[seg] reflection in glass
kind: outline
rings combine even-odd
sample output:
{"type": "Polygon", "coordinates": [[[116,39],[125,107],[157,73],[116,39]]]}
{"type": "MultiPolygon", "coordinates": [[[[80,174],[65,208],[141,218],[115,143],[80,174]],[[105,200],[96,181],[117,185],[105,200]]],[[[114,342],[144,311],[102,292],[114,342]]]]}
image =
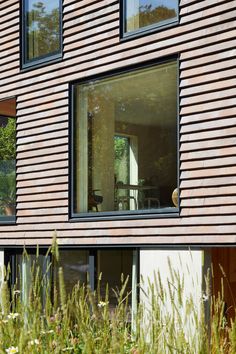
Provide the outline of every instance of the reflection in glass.
{"type": "Polygon", "coordinates": [[[31,0],[27,0],[25,8],[26,30],[26,60],[29,61],[33,59],[40,58],[50,55],[57,54],[60,50],[60,0],[47,0],[41,1],[31,0]]]}
{"type": "MultiPolygon", "coordinates": [[[[97,275],[101,278],[100,285],[100,289],[102,298],[105,299],[107,286],[108,284],[109,290],[109,302],[110,308],[114,308],[117,303],[117,294],[122,287],[122,283],[128,278],[127,286],[126,287],[124,296],[131,294],[132,286],[132,274],[133,250],[121,250],[117,249],[115,250],[99,250],[97,254],[97,275]]],[[[129,304],[131,304],[131,296],[128,296],[129,304]]],[[[132,290],[135,292],[135,289],[132,290]]]]}
{"type": "Polygon", "coordinates": [[[63,269],[65,284],[66,293],[70,293],[74,286],[79,282],[82,284],[86,284],[88,280],[89,270],[89,251],[83,250],[60,250],[59,264],[63,269]]]}
{"type": "Polygon", "coordinates": [[[0,116],[0,217],[10,217],[15,215],[16,193],[16,175],[15,171],[16,141],[16,123],[14,118],[10,118],[2,116],[0,116]]]}
{"type": "Polygon", "coordinates": [[[125,15],[126,19],[125,24],[125,32],[129,32],[137,30],[144,27],[160,23],[164,23],[172,20],[177,18],[178,2],[177,0],[131,0],[129,1],[125,1],[125,15]]]}
{"type": "Polygon", "coordinates": [[[21,298],[24,305],[28,304],[29,297],[32,291],[32,287],[35,286],[36,274],[39,282],[43,286],[38,288],[44,306],[46,301],[46,295],[51,295],[51,290],[55,285],[58,290],[58,271],[61,266],[63,270],[64,280],[66,293],[69,295],[76,284],[85,285],[90,285],[91,289],[98,289],[102,301],[106,300],[107,285],[109,289],[109,308],[112,309],[117,303],[117,295],[126,281],[127,281],[123,296],[127,297],[129,306],[132,302],[136,301],[137,279],[137,258],[136,251],[129,249],[102,249],[93,251],[77,249],[75,250],[66,250],[64,249],[59,251],[59,263],[55,262],[51,263],[50,255],[26,253],[11,255],[11,267],[16,289],[21,290],[21,298]],[[90,257],[94,258],[93,262],[88,261],[90,257]]]}
{"type": "Polygon", "coordinates": [[[40,295],[44,306],[46,299],[46,292],[50,290],[50,257],[45,255],[25,254],[15,256],[16,272],[16,279],[15,279],[17,287],[21,292],[21,298],[24,305],[27,305],[29,301],[29,297],[33,286],[35,285],[34,282],[36,279],[35,274],[37,274],[38,284],[43,286],[39,288],[40,290],[40,295]]]}
{"type": "Polygon", "coordinates": [[[74,209],[75,213],[84,212],[137,210],[174,207],[171,196],[177,184],[177,66],[175,61],[142,70],[133,71],[125,74],[110,78],[78,85],[75,91],[76,112],[75,127],[75,174],[74,209]]]}
{"type": "MultiPolygon", "coordinates": [[[[130,159],[129,155],[129,151],[130,141],[129,137],[116,135],[114,137],[114,153],[115,151],[114,163],[115,183],[129,184],[129,181],[130,159]]],[[[121,208],[124,210],[130,210],[130,205],[129,194],[128,190],[115,189],[115,200],[120,201],[117,203],[121,203],[121,208]],[[124,202],[127,200],[129,202],[124,202]]]]}

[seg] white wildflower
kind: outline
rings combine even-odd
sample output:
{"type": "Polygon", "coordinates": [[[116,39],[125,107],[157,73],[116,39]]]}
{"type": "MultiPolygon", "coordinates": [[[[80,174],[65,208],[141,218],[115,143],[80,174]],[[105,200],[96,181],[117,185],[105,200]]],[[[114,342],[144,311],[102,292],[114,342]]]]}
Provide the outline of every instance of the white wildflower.
{"type": "Polygon", "coordinates": [[[50,329],[52,330],[44,331],[39,332],[43,335],[50,334],[54,333],[54,330],[50,329]]]}
{"type": "Polygon", "coordinates": [[[67,347],[61,350],[64,352],[69,351],[70,351],[74,349],[73,347],[67,347]]]}
{"type": "Polygon", "coordinates": [[[10,346],[7,350],[6,348],[6,353],[10,354],[14,354],[19,352],[18,349],[18,347],[11,346],[11,348],[10,346]]]}
{"type": "Polygon", "coordinates": [[[6,317],[9,319],[13,319],[13,320],[17,318],[19,315],[19,313],[11,313],[6,317]]]}
{"type": "Polygon", "coordinates": [[[203,302],[205,302],[209,300],[209,298],[207,294],[203,294],[202,297],[203,302]]]}
{"type": "Polygon", "coordinates": [[[35,340],[31,340],[28,344],[32,346],[35,345],[39,345],[39,340],[37,339],[33,339],[35,340]]]}
{"type": "Polygon", "coordinates": [[[50,334],[54,333],[54,330],[50,329],[52,330],[49,330],[45,333],[50,334]]]}
{"type": "Polygon", "coordinates": [[[13,293],[15,295],[19,295],[21,293],[20,290],[14,290],[13,293]]]}
{"type": "Polygon", "coordinates": [[[108,302],[101,301],[98,303],[98,307],[101,308],[106,306],[110,303],[108,302]]]}

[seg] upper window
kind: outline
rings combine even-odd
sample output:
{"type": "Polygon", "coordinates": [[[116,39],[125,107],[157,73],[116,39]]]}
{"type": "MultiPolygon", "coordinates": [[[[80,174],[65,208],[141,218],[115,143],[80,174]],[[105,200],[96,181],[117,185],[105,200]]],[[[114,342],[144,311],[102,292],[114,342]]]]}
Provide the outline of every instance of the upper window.
{"type": "Polygon", "coordinates": [[[23,0],[23,10],[24,14],[23,19],[23,37],[24,41],[23,64],[25,66],[34,64],[35,62],[39,63],[57,58],[61,53],[61,0],[43,0],[39,1],[33,0],[23,0]]]}
{"type": "Polygon", "coordinates": [[[75,85],[74,92],[75,111],[74,116],[74,142],[73,153],[74,159],[72,163],[74,171],[72,184],[73,196],[73,215],[79,216],[83,213],[94,213],[101,212],[106,213],[115,212],[119,214],[147,212],[146,213],[174,211],[176,204],[172,199],[172,194],[177,186],[177,61],[172,61],[163,64],[129,72],[111,77],[75,85]]]}
{"type": "Polygon", "coordinates": [[[178,0],[128,0],[124,2],[124,33],[128,34],[142,29],[148,29],[154,26],[164,25],[177,20],[178,8],[178,0]]]}
{"type": "Polygon", "coordinates": [[[10,100],[0,101],[0,222],[9,221],[14,221],[15,217],[16,201],[16,173],[15,169],[16,149],[16,123],[14,115],[15,115],[15,99],[8,99],[10,100]]]}

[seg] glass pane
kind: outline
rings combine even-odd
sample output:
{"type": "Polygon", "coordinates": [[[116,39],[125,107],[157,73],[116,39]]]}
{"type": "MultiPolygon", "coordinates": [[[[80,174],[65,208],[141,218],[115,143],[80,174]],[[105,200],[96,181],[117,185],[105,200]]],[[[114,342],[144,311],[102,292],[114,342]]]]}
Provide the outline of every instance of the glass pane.
{"type": "Polygon", "coordinates": [[[76,213],[82,212],[117,211],[165,208],[174,206],[171,195],[177,184],[177,66],[175,61],[146,69],[134,71],[114,77],[77,86],[75,93],[76,108],[75,143],[75,197],[74,209],[76,213]]]}
{"type": "Polygon", "coordinates": [[[16,277],[15,281],[16,281],[17,288],[21,290],[21,296],[22,300],[25,305],[28,303],[29,297],[35,278],[33,278],[33,274],[35,277],[36,271],[38,274],[39,284],[42,284],[42,288],[40,290],[40,294],[44,305],[45,305],[46,293],[49,289],[48,287],[50,284],[50,256],[27,254],[29,255],[15,255],[16,265],[16,277]]]}
{"type": "Polygon", "coordinates": [[[27,27],[26,28],[27,36],[26,41],[27,39],[26,52],[27,60],[31,60],[37,58],[39,58],[58,53],[60,50],[60,0],[46,0],[42,1],[28,0],[26,3],[26,13],[25,15],[27,27]]]}
{"type": "MultiPolygon", "coordinates": [[[[117,297],[115,293],[116,292],[122,289],[122,283],[121,278],[123,277],[124,282],[128,276],[128,281],[124,295],[125,296],[131,294],[132,284],[132,272],[133,250],[118,250],[102,250],[98,251],[97,256],[97,277],[101,276],[100,288],[101,294],[103,300],[105,299],[106,291],[106,287],[108,283],[109,289],[109,304],[112,309],[117,303],[117,297]]],[[[131,304],[131,296],[129,296],[129,304],[131,304]]]]}
{"type": "Polygon", "coordinates": [[[125,32],[129,32],[137,30],[140,28],[144,27],[163,22],[164,21],[172,20],[177,18],[178,4],[178,0],[129,0],[125,2],[125,9],[126,13],[125,32]]]}
{"type": "Polygon", "coordinates": [[[2,116],[0,116],[0,217],[9,217],[15,215],[16,193],[16,178],[15,167],[16,145],[16,123],[14,118],[10,118],[2,116]]]}
{"type": "Polygon", "coordinates": [[[65,285],[66,290],[69,294],[76,283],[77,284],[80,280],[80,283],[86,283],[88,279],[89,265],[89,251],[81,250],[60,250],[60,258],[59,265],[63,268],[65,285]]]}

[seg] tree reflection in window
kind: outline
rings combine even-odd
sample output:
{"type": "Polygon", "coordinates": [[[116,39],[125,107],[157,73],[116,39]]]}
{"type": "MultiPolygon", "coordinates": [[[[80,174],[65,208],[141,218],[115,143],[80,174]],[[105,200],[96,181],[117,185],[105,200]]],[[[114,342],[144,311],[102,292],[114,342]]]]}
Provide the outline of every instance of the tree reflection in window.
{"type": "Polygon", "coordinates": [[[60,0],[42,1],[37,1],[27,0],[26,3],[26,20],[27,26],[26,30],[27,34],[26,45],[26,57],[27,61],[34,59],[41,58],[50,55],[56,54],[60,52],[60,0]]]}
{"type": "Polygon", "coordinates": [[[155,7],[154,8],[152,4],[147,4],[139,7],[139,23],[140,27],[144,27],[150,25],[176,17],[176,13],[175,9],[170,9],[165,6],[161,6],[155,7]]]}
{"type": "Polygon", "coordinates": [[[145,27],[163,23],[163,24],[171,21],[177,18],[178,2],[175,0],[134,0],[130,1],[125,1],[125,9],[126,25],[125,32],[131,32],[145,27]]]}

